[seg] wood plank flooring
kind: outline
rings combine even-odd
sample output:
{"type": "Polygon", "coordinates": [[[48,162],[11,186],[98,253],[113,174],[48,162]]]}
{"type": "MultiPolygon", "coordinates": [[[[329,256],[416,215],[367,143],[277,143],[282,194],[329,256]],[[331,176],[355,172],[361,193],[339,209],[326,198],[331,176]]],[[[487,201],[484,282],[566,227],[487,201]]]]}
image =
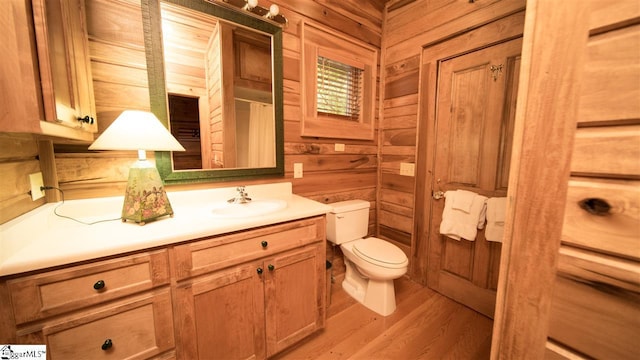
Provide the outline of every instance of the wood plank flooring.
{"type": "Polygon", "coordinates": [[[294,347],[276,355],[273,359],[286,360],[309,359],[354,359],[385,360],[442,359],[489,359],[491,342],[492,320],[460,304],[403,277],[395,281],[397,309],[391,316],[383,317],[366,308],[353,299],[342,290],[341,279],[332,284],[331,304],[328,309],[326,326],[324,330],[310,337],[294,347]]]}

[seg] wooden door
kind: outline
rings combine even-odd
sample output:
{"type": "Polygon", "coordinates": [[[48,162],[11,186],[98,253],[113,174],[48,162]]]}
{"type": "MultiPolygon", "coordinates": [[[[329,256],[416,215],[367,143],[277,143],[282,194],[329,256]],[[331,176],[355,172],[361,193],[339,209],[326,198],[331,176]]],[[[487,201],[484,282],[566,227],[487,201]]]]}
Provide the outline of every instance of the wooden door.
{"type": "Polygon", "coordinates": [[[177,313],[178,357],[184,359],[266,359],[264,329],[264,297],[262,260],[215,272],[211,276],[195,279],[177,287],[177,302],[176,309],[177,313]]]}
{"type": "Polygon", "coordinates": [[[319,244],[299,250],[290,251],[265,261],[266,272],[265,281],[266,329],[267,349],[267,355],[271,356],[316,331],[324,326],[325,292],[325,269],[324,244],[319,244]]]}
{"type": "MultiPolygon", "coordinates": [[[[505,197],[507,192],[515,104],[522,44],[521,39],[516,39],[439,62],[435,139],[435,147],[432,192],[455,190],[468,190],[487,197],[505,197]]],[[[479,230],[475,241],[451,239],[439,233],[445,199],[434,199],[432,203],[429,242],[429,269],[427,282],[429,287],[488,316],[493,317],[500,260],[501,243],[486,241],[483,231],[479,230]]]]}

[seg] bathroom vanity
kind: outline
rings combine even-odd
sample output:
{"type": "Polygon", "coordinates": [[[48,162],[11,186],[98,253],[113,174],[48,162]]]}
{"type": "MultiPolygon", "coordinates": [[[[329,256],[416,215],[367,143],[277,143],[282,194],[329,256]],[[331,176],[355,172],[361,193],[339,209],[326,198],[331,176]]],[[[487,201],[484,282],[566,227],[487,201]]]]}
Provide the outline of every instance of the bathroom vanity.
{"type": "MultiPolygon", "coordinates": [[[[215,358],[267,358],[323,327],[325,316],[325,215],[331,207],[291,194],[291,183],[248,186],[246,191],[255,199],[267,196],[286,201],[287,207],[266,214],[224,218],[210,214],[210,204],[233,196],[233,189],[200,190],[168,194],[177,215],[142,226],[118,221],[86,225],[52,215],[55,204],[48,204],[22,217],[3,225],[0,261],[0,323],[0,344],[46,344],[49,359],[96,358],[176,358],[180,359],[215,358]],[[35,223],[46,224],[38,229],[35,223]]],[[[108,212],[117,207],[118,198],[70,201],[59,208],[58,212],[86,209],[91,200],[98,209],[108,212]]]]}

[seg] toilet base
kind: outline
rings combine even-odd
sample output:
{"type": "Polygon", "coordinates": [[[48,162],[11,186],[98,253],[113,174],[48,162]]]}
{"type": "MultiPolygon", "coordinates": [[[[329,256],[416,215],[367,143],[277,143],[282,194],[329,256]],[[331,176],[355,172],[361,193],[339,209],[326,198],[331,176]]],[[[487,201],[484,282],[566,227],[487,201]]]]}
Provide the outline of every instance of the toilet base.
{"type": "Polygon", "coordinates": [[[383,281],[362,278],[349,273],[349,268],[342,284],[343,289],[353,298],[371,310],[383,316],[387,316],[393,313],[396,308],[394,283],[393,280],[381,280],[383,281]]]}

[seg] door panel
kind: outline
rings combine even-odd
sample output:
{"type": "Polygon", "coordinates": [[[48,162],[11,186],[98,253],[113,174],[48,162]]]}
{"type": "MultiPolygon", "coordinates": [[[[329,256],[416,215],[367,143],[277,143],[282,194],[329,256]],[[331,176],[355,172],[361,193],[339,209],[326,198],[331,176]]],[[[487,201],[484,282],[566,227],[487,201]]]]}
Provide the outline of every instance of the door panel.
{"type": "Polygon", "coordinates": [[[461,278],[468,280],[471,280],[472,272],[472,267],[468,265],[473,263],[473,250],[472,243],[467,241],[449,241],[443,243],[442,269],[461,278]]]}
{"type": "Polygon", "coordinates": [[[452,183],[465,184],[476,187],[479,181],[479,161],[481,157],[481,136],[477,136],[477,130],[483,128],[484,114],[484,105],[487,101],[486,96],[489,90],[486,78],[486,64],[479,64],[472,67],[463,66],[462,71],[451,72],[450,66],[452,62],[448,62],[443,66],[450,75],[442,80],[446,82],[450,79],[451,87],[443,86],[443,91],[450,91],[451,126],[443,130],[443,136],[448,130],[448,157],[447,161],[457,165],[448,168],[449,179],[452,183]]]}
{"type": "MultiPolygon", "coordinates": [[[[488,197],[505,197],[507,190],[519,65],[522,39],[516,39],[439,62],[437,97],[433,191],[466,190],[488,197]]],[[[483,230],[479,230],[475,241],[462,240],[458,241],[439,234],[439,230],[444,206],[444,199],[432,201],[429,242],[430,246],[428,284],[432,288],[488,316],[493,317],[500,259],[501,243],[486,241],[483,230]]]]}

